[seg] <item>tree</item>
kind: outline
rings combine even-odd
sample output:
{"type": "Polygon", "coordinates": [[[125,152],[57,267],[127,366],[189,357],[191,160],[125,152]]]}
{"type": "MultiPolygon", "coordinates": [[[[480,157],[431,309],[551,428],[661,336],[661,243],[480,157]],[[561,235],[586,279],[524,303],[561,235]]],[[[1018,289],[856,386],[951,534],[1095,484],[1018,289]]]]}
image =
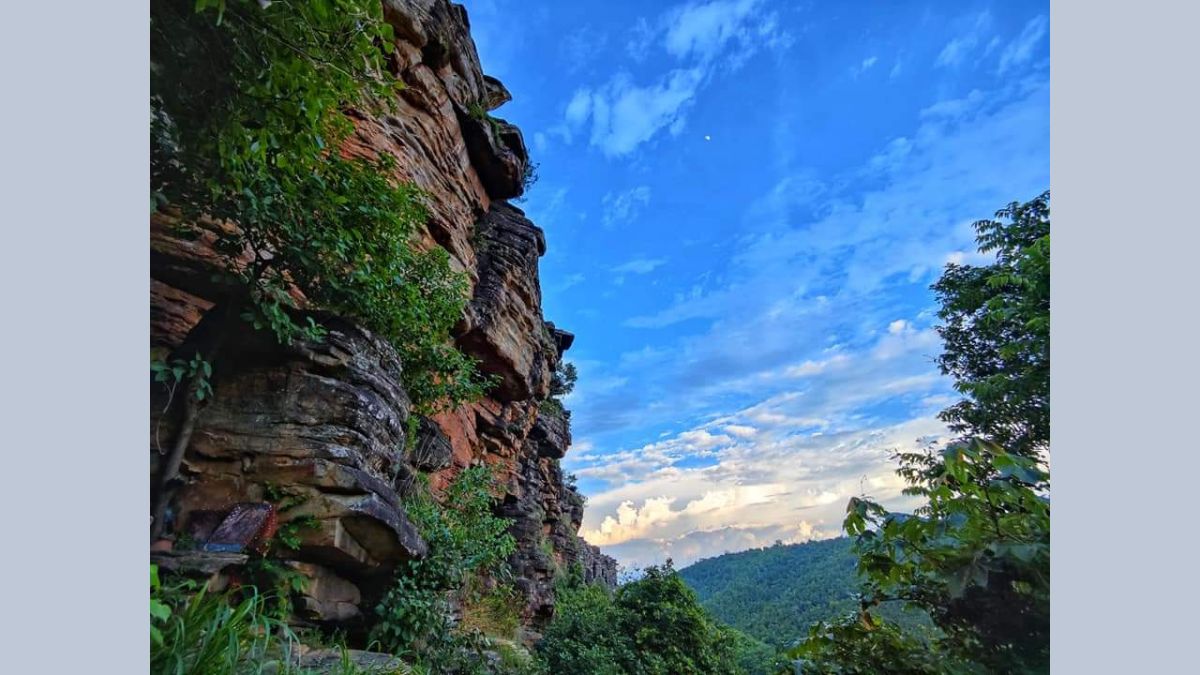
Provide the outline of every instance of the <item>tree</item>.
{"type": "Polygon", "coordinates": [[[573,391],[577,380],[577,370],[574,364],[570,362],[560,361],[556,366],[551,378],[550,391],[550,396],[555,398],[568,395],[573,391]]]}
{"type": "Polygon", "coordinates": [[[996,219],[975,222],[980,252],[996,254],[994,263],[982,267],[949,263],[942,277],[932,287],[941,306],[939,314],[942,323],[938,330],[946,346],[938,361],[942,373],[952,376],[963,399],[940,414],[955,432],[989,438],[1013,452],[1036,457],[1045,451],[1049,444],[1050,250],[1049,191],[1026,203],[1013,203],[996,212],[996,219]]]}
{"type": "Polygon", "coordinates": [[[641,578],[623,585],[613,594],[599,586],[582,584],[578,578],[560,587],[555,617],[547,629],[537,651],[547,672],[586,675],[733,675],[743,671],[741,664],[766,657],[753,651],[766,647],[714,622],[700,605],[694,593],[683,581],[668,560],[665,565],[648,567],[641,578]]]}
{"type": "Polygon", "coordinates": [[[939,364],[965,398],[941,415],[962,438],[939,451],[898,454],[899,473],[909,485],[904,493],[928,500],[912,514],[892,513],[868,498],[851,499],[843,527],[854,537],[861,585],[859,612],[842,620],[815,626],[806,640],[790,654],[805,663],[805,673],[918,672],[945,673],[1041,673],[1049,670],[1049,599],[1050,529],[1049,476],[1039,460],[1049,441],[1049,192],[1025,204],[1012,204],[997,213],[997,220],[976,222],[980,251],[997,253],[995,263],[981,268],[951,264],[934,288],[942,305],[940,331],[947,345],[939,364]],[[936,631],[917,640],[879,619],[872,609],[887,601],[900,601],[929,615],[936,631]]]}

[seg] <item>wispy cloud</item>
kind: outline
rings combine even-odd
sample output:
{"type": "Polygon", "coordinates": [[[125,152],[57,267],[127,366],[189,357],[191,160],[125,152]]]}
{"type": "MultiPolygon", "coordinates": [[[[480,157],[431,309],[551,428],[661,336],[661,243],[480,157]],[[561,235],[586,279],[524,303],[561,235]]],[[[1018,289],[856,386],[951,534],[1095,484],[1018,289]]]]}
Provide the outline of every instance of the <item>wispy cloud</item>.
{"type": "Polygon", "coordinates": [[[754,39],[760,36],[764,23],[752,21],[763,6],[762,0],[718,0],[710,2],[694,2],[668,11],[661,22],[666,26],[665,48],[668,53],[678,59],[692,58],[702,62],[709,62],[720,56],[729,45],[736,44],[744,50],[750,48],[754,39]]]}
{"type": "Polygon", "coordinates": [[[878,56],[871,56],[862,60],[860,64],[851,69],[852,74],[856,77],[860,76],[875,65],[878,61],[878,56]]]}
{"type": "Polygon", "coordinates": [[[1035,49],[1048,32],[1048,20],[1046,16],[1040,15],[1027,22],[1020,35],[1009,44],[1001,54],[998,66],[998,72],[1002,74],[1012,67],[1025,63],[1031,58],[1035,49]]]}
{"type": "Polygon", "coordinates": [[[687,113],[699,92],[719,69],[735,70],[760,49],[786,47],[790,38],[779,28],[773,13],[762,11],[763,0],[716,0],[711,2],[694,2],[668,10],[654,22],[641,18],[633,27],[626,51],[635,61],[642,61],[657,43],[680,64],[648,82],[637,82],[629,72],[619,72],[603,84],[577,88],[565,109],[563,125],[557,129],[558,135],[569,142],[590,127],[589,144],[610,157],[626,156],[664,131],[677,136],[687,125],[687,113]]]}
{"type": "Polygon", "coordinates": [[[663,265],[666,261],[662,259],[636,258],[613,268],[613,272],[620,274],[646,274],[653,271],[663,265]]]}
{"type": "Polygon", "coordinates": [[[985,10],[971,19],[968,28],[961,34],[950,40],[939,53],[935,63],[936,67],[953,67],[961,65],[975,50],[984,38],[992,22],[990,13],[985,10]]]}
{"type": "Polygon", "coordinates": [[[621,192],[608,192],[602,199],[602,224],[606,227],[613,227],[633,220],[645,206],[649,204],[651,196],[651,189],[645,185],[634,187],[621,192]]]}
{"type": "Polygon", "coordinates": [[[560,44],[560,51],[568,72],[576,73],[592,63],[603,54],[608,41],[607,34],[590,25],[577,28],[566,36],[560,44]]]}

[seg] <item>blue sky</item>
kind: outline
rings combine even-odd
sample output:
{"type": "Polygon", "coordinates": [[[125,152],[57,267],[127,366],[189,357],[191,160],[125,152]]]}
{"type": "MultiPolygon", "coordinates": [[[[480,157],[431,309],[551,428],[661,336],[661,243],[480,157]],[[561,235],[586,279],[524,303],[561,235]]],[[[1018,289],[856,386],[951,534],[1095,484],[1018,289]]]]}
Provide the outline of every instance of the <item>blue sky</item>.
{"type": "Polygon", "coordinates": [[[567,357],[579,367],[579,384],[569,399],[576,443],[564,461],[590,499],[581,534],[631,568],[673,557],[678,565],[726,551],[837,535],[846,499],[865,492],[897,508],[907,507],[889,453],[946,434],[936,415],[954,393],[932,362],[939,349],[930,285],[947,261],[977,261],[970,222],[1049,188],[1049,49],[1048,2],[805,2],[721,0],[676,3],[501,0],[466,0],[484,71],[503,80],[515,99],[494,113],[521,126],[541,178],[521,206],[547,232],[548,250],[541,267],[545,315],[578,337],[567,357]]]}

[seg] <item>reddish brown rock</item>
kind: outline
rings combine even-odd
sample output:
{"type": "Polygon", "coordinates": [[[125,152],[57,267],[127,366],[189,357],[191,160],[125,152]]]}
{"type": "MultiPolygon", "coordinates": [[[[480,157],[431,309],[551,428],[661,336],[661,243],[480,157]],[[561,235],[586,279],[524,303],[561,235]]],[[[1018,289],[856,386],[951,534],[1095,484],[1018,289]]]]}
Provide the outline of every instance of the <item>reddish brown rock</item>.
{"type": "Polygon", "coordinates": [[[150,292],[151,348],[159,350],[164,354],[178,347],[199,321],[205,312],[212,308],[213,303],[200,297],[170,286],[156,279],[151,279],[150,292]]]}
{"type": "Polygon", "coordinates": [[[458,330],[458,341],[465,351],[480,360],[484,371],[500,377],[499,398],[506,400],[521,400],[547,397],[555,348],[545,328],[541,313],[541,294],[537,260],[545,251],[545,240],[541,229],[531,223],[520,209],[497,201],[477,225],[476,244],[479,260],[479,278],[472,301],[458,330]]]}
{"type": "MultiPolygon", "coordinates": [[[[464,8],[444,0],[384,0],[385,17],[396,30],[396,48],[389,67],[404,86],[388,112],[347,111],[355,130],[341,151],[345,156],[393,156],[396,180],[414,183],[425,195],[429,215],[418,245],[443,247],[472,282],[472,300],[455,334],[459,345],[502,383],[483,400],[422,420],[417,447],[408,448],[404,428],[412,407],[401,385],[401,365],[392,347],[348,321],[323,316],[331,334],[323,343],[280,347],[270,336],[239,329],[214,375],[215,396],[201,414],[183,468],[185,482],[169,514],[176,541],[205,541],[237,502],[278,502],[280,528],[296,536],[298,550],[276,544],[272,553],[288,557],[316,586],[296,603],[305,621],[364,621],[400,561],[425,554],[425,545],[404,515],[404,495],[415,471],[427,471],[436,496],[461,469],[482,463],[495,469],[501,490],[500,512],[510,519],[519,548],[509,563],[526,598],[525,621],[538,626],[552,615],[554,577],[577,562],[589,579],[615,583],[615,563],[577,538],[584,502],[564,481],[558,462],[571,443],[568,421],[538,414],[553,368],[575,336],[543,321],[538,263],[547,246],[541,230],[503,200],[520,194],[528,157],[519,129],[487,114],[512,98],[502,83],[482,73],[464,8]]],[[[151,344],[160,354],[183,348],[205,328],[232,288],[217,275],[225,261],[212,249],[219,233],[236,225],[206,221],[181,227],[177,213],[157,212],[151,216],[151,344]]],[[[166,444],[173,437],[178,411],[162,415],[165,391],[156,384],[151,414],[151,446],[166,444]]],[[[171,566],[225,567],[223,560],[181,562],[188,552],[171,551],[171,566]]],[[[152,468],[161,456],[151,447],[152,468]]]]}

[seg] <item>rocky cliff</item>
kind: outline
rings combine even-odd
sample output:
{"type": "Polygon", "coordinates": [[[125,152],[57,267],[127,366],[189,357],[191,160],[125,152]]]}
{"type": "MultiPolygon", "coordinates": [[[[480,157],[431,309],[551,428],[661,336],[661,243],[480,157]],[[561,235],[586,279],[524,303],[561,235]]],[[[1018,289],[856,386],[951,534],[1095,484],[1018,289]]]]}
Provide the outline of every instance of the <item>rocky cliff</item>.
{"type": "MultiPolygon", "coordinates": [[[[525,601],[524,623],[536,627],[552,615],[554,575],[574,563],[581,564],[588,578],[615,584],[615,562],[578,538],[584,499],[565,482],[559,463],[571,441],[569,412],[538,409],[548,394],[551,375],[574,336],[543,320],[538,264],[547,247],[544,232],[506,200],[521,196],[529,159],[519,129],[489,114],[512,97],[500,82],[483,74],[463,7],[444,0],[384,0],[385,16],[397,34],[390,72],[403,83],[394,111],[384,116],[348,109],[356,131],[342,152],[349,156],[392,155],[397,179],[413,183],[426,193],[430,212],[421,245],[443,247],[471,280],[474,295],[454,334],[459,346],[500,382],[485,398],[459,409],[420,420],[416,444],[406,440],[405,426],[413,412],[400,378],[403,366],[391,345],[340,317],[318,315],[328,334],[322,341],[281,346],[264,333],[242,328],[229,335],[224,359],[212,377],[217,395],[199,416],[182,467],[184,483],[167,513],[175,539],[209,540],[236,504],[289,502],[285,515],[266,514],[273,529],[301,516],[314,525],[302,529],[299,547],[285,555],[312,581],[299,607],[305,620],[351,623],[368,614],[400,561],[425,554],[425,544],[405,515],[404,498],[415,472],[429,473],[436,494],[464,467],[491,465],[503,486],[497,512],[509,520],[519,547],[509,562],[525,601]]],[[[168,210],[151,216],[151,347],[158,356],[177,351],[221,316],[213,308],[221,294],[210,237],[180,237],[168,210]]],[[[240,552],[184,553],[160,542],[154,555],[161,565],[217,571],[245,560],[240,552]]],[[[150,418],[152,472],[162,458],[158,439],[171,438],[179,419],[163,411],[172,392],[155,386],[150,418]]],[[[222,225],[200,223],[210,231],[222,225]]]]}

